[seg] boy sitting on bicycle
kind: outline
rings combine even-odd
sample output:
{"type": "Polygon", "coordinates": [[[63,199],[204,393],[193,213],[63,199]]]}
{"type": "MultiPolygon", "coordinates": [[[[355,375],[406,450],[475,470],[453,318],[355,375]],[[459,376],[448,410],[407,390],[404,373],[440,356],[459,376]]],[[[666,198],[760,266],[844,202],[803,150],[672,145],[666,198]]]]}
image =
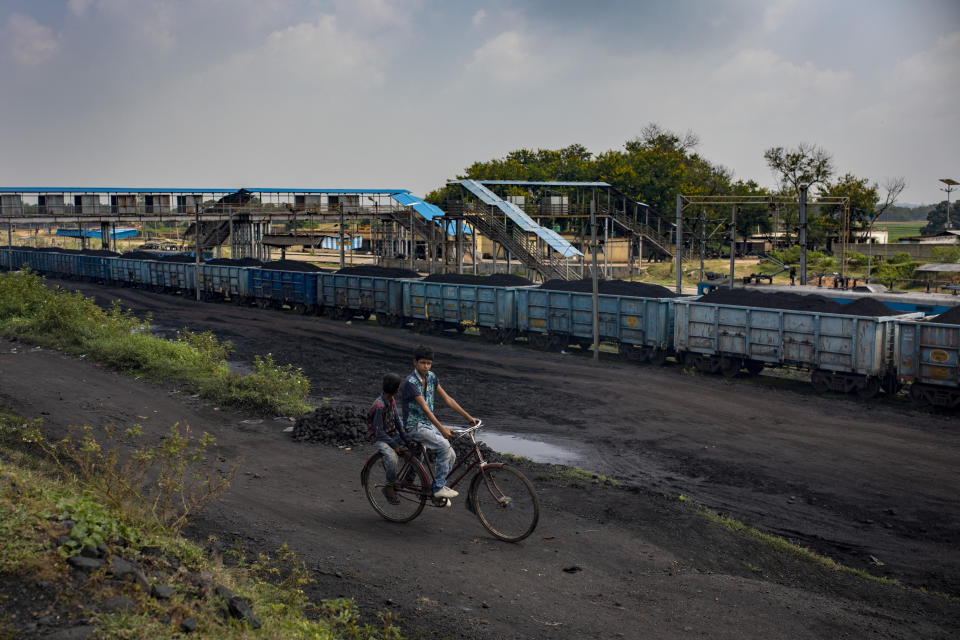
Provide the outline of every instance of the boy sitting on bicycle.
{"type": "Polygon", "coordinates": [[[431,489],[435,498],[452,498],[459,495],[457,491],[445,486],[447,476],[456,459],[456,455],[448,441],[453,435],[436,417],[433,412],[435,396],[439,396],[446,405],[461,415],[472,425],[477,421],[443,390],[436,375],[431,371],[434,355],[432,350],[420,344],[415,350],[413,356],[415,369],[403,382],[400,391],[406,438],[420,443],[435,456],[436,463],[435,476],[431,489]]]}
{"type": "Polygon", "coordinates": [[[389,373],[384,376],[382,383],[382,395],[378,397],[368,411],[367,416],[368,436],[382,455],[388,484],[382,491],[391,504],[399,504],[400,502],[395,490],[398,454],[407,443],[403,421],[395,401],[395,396],[400,386],[402,379],[398,374],[389,373]]]}

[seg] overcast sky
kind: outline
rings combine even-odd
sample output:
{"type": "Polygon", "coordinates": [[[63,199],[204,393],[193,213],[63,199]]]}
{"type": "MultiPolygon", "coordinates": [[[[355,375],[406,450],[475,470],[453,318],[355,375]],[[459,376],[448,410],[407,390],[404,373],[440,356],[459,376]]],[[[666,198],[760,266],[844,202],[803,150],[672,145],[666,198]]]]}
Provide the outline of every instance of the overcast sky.
{"type": "Polygon", "coordinates": [[[903,175],[909,183],[901,201],[924,204],[944,199],[938,178],[960,178],[960,3],[956,0],[677,0],[672,2],[535,0],[468,2],[421,0],[0,0],[0,186],[235,187],[397,187],[423,195],[477,160],[499,157],[516,148],[556,148],[579,142],[595,153],[620,147],[651,121],[678,132],[691,130],[701,137],[700,153],[742,178],[774,185],[761,154],[770,146],[813,142],[832,152],[838,169],[876,180],[903,175]]]}

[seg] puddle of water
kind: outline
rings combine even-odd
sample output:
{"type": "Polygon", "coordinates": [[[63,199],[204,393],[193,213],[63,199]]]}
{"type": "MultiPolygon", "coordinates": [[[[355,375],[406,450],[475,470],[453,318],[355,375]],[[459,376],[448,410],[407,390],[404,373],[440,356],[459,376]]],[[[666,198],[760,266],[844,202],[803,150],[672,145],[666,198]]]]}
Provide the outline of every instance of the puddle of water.
{"type": "Polygon", "coordinates": [[[539,462],[566,465],[582,459],[581,453],[556,445],[511,434],[498,433],[485,430],[477,437],[495,451],[527,457],[535,462],[539,462]]]}

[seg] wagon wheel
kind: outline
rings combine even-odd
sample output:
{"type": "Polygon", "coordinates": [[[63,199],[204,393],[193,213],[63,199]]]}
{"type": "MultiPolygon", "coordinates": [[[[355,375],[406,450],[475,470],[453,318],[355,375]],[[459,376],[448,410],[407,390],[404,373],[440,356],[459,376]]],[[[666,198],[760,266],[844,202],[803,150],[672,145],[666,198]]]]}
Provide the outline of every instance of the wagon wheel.
{"type": "Polygon", "coordinates": [[[539,333],[532,333],[528,335],[529,345],[539,350],[547,350],[549,343],[549,338],[547,334],[539,333]]]}
{"type": "Polygon", "coordinates": [[[926,396],[923,392],[922,386],[919,383],[915,382],[910,385],[909,393],[911,400],[916,404],[920,406],[926,406],[929,402],[926,396]]]}
{"type": "Polygon", "coordinates": [[[658,366],[662,366],[666,363],[666,359],[668,354],[667,350],[663,348],[653,348],[649,349],[648,358],[651,364],[658,366]]]}
{"type": "Polygon", "coordinates": [[[811,372],[811,382],[816,392],[821,394],[830,391],[829,374],[819,369],[811,372]]]}
{"type": "Polygon", "coordinates": [[[697,357],[695,365],[697,369],[703,373],[712,374],[716,374],[720,372],[721,366],[721,359],[705,355],[701,355],[697,357]]]}
{"type": "Polygon", "coordinates": [[[391,325],[391,320],[388,314],[384,313],[376,313],[375,315],[377,323],[381,326],[386,327],[391,325]]]}
{"type": "Polygon", "coordinates": [[[728,356],[723,356],[719,361],[719,371],[724,377],[731,378],[735,377],[739,372],[743,364],[743,360],[740,358],[728,356]]]}
{"type": "Polygon", "coordinates": [[[855,392],[860,399],[870,399],[874,397],[879,393],[881,385],[879,378],[873,376],[869,376],[857,387],[855,392]]]}
{"type": "Polygon", "coordinates": [[[479,327],[479,332],[482,339],[487,342],[494,343],[498,343],[500,339],[500,332],[496,328],[488,327],[479,327]]]}
{"type": "Polygon", "coordinates": [[[504,344],[511,344],[516,339],[517,335],[517,331],[514,329],[499,329],[499,341],[504,344]]]}
{"type": "Polygon", "coordinates": [[[755,360],[749,359],[745,363],[745,367],[747,371],[750,375],[758,375],[762,371],[765,366],[763,362],[755,360]]]}
{"type": "Polygon", "coordinates": [[[548,334],[547,341],[547,350],[552,351],[560,351],[566,348],[569,343],[569,337],[562,334],[548,334]]]}
{"type": "Polygon", "coordinates": [[[457,323],[454,328],[458,334],[463,334],[466,328],[465,325],[461,324],[462,323],[457,323]]]}
{"type": "Polygon", "coordinates": [[[618,347],[618,353],[621,359],[628,361],[634,361],[637,359],[635,353],[637,350],[632,344],[626,343],[620,343],[618,347]]]}

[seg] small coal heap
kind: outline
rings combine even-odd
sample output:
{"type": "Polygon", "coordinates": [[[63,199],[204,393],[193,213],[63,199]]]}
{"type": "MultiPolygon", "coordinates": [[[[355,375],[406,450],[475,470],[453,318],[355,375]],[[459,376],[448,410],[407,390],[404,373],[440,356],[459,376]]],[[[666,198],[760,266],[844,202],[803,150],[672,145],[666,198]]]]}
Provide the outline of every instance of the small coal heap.
{"type": "Polygon", "coordinates": [[[960,325],[960,306],[954,306],[948,311],[934,317],[923,321],[940,324],[960,325]]]}
{"type": "Polygon", "coordinates": [[[366,411],[349,407],[336,407],[328,405],[324,405],[314,411],[299,418],[294,426],[293,435],[294,440],[320,443],[338,446],[352,446],[368,441],[366,421],[366,411]]]}
{"type": "Polygon", "coordinates": [[[898,312],[879,301],[868,297],[860,298],[848,303],[839,303],[825,296],[814,294],[803,294],[781,291],[769,292],[746,289],[718,288],[701,297],[700,301],[708,303],[773,309],[790,310],[849,315],[878,317],[898,314],[898,312]]]}

